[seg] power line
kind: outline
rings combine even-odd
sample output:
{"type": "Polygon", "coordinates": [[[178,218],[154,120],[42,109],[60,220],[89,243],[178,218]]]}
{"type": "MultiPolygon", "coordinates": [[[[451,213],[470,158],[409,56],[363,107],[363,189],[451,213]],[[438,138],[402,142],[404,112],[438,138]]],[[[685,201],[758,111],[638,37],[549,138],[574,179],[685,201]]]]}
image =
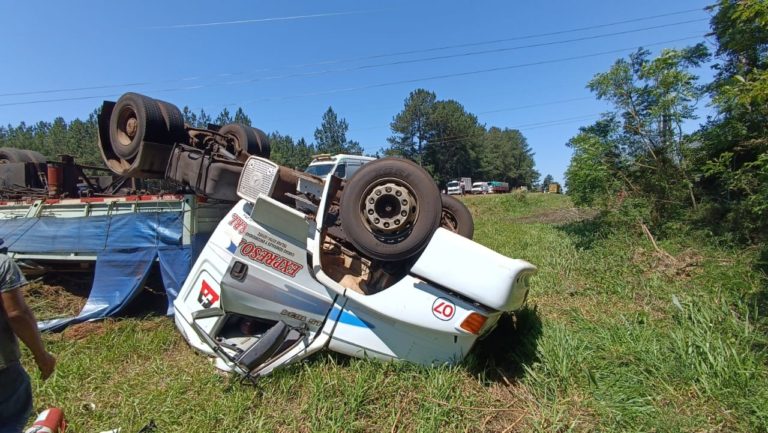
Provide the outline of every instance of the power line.
{"type": "MultiPolygon", "coordinates": [[[[342,88],[316,92],[311,92],[280,97],[267,97],[244,101],[238,105],[245,105],[250,103],[292,99],[311,96],[316,96],[385,87],[404,84],[410,84],[427,81],[481,74],[541,65],[558,63],[582,59],[597,57],[610,54],[615,54],[637,49],[637,46],[623,48],[582,55],[504,66],[456,73],[437,75],[425,77],[380,83],[373,84],[362,86],[342,88]]],[[[695,35],[687,37],[641,45],[647,47],[662,45],[694,39],[699,39],[702,35],[695,35]]],[[[224,106],[230,106],[239,104],[229,103],[224,106]]]]}
{"type": "MultiPolygon", "coordinates": [[[[376,59],[446,50],[451,49],[485,45],[551,36],[596,29],[678,15],[701,11],[701,9],[688,9],[680,11],[637,18],[571,29],[499,39],[452,45],[416,50],[405,51],[352,58],[329,60],[319,62],[289,66],[283,68],[292,69],[341,63],[376,59]]],[[[96,90],[134,86],[142,86],[183,81],[198,80],[202,77],[188,77],[182,79],[155,81],[141,81],[137,82],[91,86],[28,91],[4,93],[0,94],[0,97],[71,92],[77,91],[96,90]]],[[[221,77],[241,75],[246,73],[221,73],[209,77],[221,77]]],[[[259,72],[267,72],[276,68],[259,70],[259,72]]],[[[685,21],[684,23],[702,20],[685,21]]],[[[651,28],[659,28],[655,26],[651,28]]]]}
{"type": "MultiPolygon", "coordinates": [[[[260,102],[293,99],[301,97],[315,96],[362,90],[366,90],[403,84],[409,84],[413,83],[481,74],[541,65],[557,63],[618,53],[636,49],[637,45],[618,49],[583,55],[512,65],[491,68],[457,73],[445,74],[433,76],[382,83],[317,92],[312,92],[281,97],[266,97],[243,102],[238,105],[245,105],[256,102],[260,102]]],[[[38,100],[32,101],[21,101],[5,103],[0,103],[0,107],[71,101],[110,98],[119,96],[114,94],[107,95],[96,95],[38,100]]],[[[670,40],[649,44],[642,44],[646,46],[654,46],[700,38],[700,34],[688,37],[670,40]]],[[[157,92],[165,92],[187,90],[208,86],[189,86],[169,89],[157,90],[157,92]]],[[[223,104],[228,107],[239,104],[223,104]]]]}
{"type": "MultiPolygon", "coordinates": [[[[524,109],[541,107],[546,106],[557,105],[572,102],[588,100],[593,100],[594,98],[590,96],[585,97],[571,98],[534,104],[530,104],[513,107],[475,112],[476,115],[497,113],[500,112],[515,111],[524,109]]],[[[387,129],[390,127],[382,124],[377,126],[355,127],[349,127],[353,131],[383,129],[387,129]]]]}
{"type": "Polygon", "coordinates": [[[573,121],[583,120],[593,118],[597,116],[601,115],[601,113],[593,113],[593,114],[577,116],[573,117],[551,120],[518,125],[510,128],[513,129],[533,129],[539,127],[548,126],[565,122],[566,123],[573,121]]]}
{"type": "Polygon", "coordinates": [[[388,66],[395,66],[399,65],[419,63],[456,58],[498,53],[530,48],[536,48],[597,39],[669,27],[690,23],[706,21],[706,19],[691,20],[636,29],[570,39],[509,47],[453,54],[447,55],[397,61],[352,67],[323,70],[254,78],[246,79],[230,82],[225,84],[229,85],[236,84],[242,84],[279,79],[294,78],[299,78],[323,75],[331,73],[347,72],[378,68],[388,66]]]}
{"type": "Polygon", "coordinates": [[[297,20],[313,18],[338,16],[369,13],[371,11],[350,11],[348,12],[334,12],[317,14],[279,17],[256,19],[251,19],[231,21],[211,22],[206,23],[182,24],[148,27],[151,29],[179,29],[186,28],[207,27],[238,24],[246,24],[268,22],[297,20]]]}
{"type": "Polygon", "coordinates": [[[558,105],[564,103],[580,101],[587,100],[591,100],[594,98],[589,96],[587,97],[574,98],[568,99],[527,105],[507,108],[484,111],[475,114],[491,114],[495,113],[511,111],[515,111],[523,109],[534,108],[553,105],[558,105]]]}

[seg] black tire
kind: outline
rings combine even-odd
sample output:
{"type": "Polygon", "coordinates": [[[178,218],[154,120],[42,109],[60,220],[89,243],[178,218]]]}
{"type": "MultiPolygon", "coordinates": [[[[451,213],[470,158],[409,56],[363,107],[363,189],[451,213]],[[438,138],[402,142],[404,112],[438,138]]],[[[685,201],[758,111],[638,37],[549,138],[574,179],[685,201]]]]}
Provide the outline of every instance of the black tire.
{"type": "Polygon", "coordinates": [[[235,153],[238,158],[244,160],[248,155],[252,155],[269,158],[271,151],[269,141],[264,131],[241,124],[233,123],[224,126],[218,131],[220,134],[230,136],[236,138],[236,146],[235,153]],[[245,158],[240,157],[245,152],[245,158]]]}
{"type": "Polygon", "coordinates": [[[142,142],[147,141],[159,143],[168,143],[168,131],[165,120],[158,104],[151,98],[135,93],[126,93],[120,97],[113,110],[110,120],[110,138],[112,149],[117,156],[125,160],[133,159],[141,147],[142,142]]]}
{"type": "Polygon", "coordinates": [[[160,110],[166,125],[167,133],[167,141],[170,143],[186,142],[187,136],[183,116],[178,107],[173,104],[163,101],[154,99],[160,110]]]}
{"type": "Polygon", "coordinates": [[[45,163],[47,158],[38,152],[24,149],[8,148],[0,148],[0,163],[24,163],[28,162],[37,163],[45,163]]]}
{"type": "Polygon", "coordinates": [[[466,238],[472,239],[474,231],[474,223],[473,218],[468,208],[459,200],[451,196],[442,194],[442,209],[440,226],[456,233],[466,238]]]}
{"type": "Polygon", "coordinates": [[[363,165],[348,181],[344,189],[340,207],[341,226],[349,241],[364,255],[382,261],[398,261],[414,256],[424,249],[440,223],[441,209],[440,192],[429,174],[417,165],[407,160],[396,158],[384,158],[363,165]]]}

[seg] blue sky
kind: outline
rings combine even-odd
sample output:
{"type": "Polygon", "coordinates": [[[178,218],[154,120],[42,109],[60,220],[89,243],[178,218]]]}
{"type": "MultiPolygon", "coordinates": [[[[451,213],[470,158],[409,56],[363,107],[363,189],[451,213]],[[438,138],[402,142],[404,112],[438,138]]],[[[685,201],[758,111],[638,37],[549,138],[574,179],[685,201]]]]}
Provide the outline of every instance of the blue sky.
{"type": "MultiPolygon", "coordinates": [[[[706,40],[709,15],[702,9],[712,1],[689,0],[601,1],[429,1],[355,2],[351,1],[231,2],[157,1],[110,2],[77,0],[54,2],[0,0],[0,33],[4,60],[0,69],[0,124],[32,123],[61,116],[68,120],[85,117],[105,99],[115,100],[122,92],[133,91],[216,115],[226,106],[230,111],[241,105],[257,127],[313,141],[313,133],[329,105],[351,125],[347,137],[360,142],[368,153],[386,147],[390,123],[410,92],[419,87],[435,92],[439,99],[455,99],[486,125],[521,129],[535,153],[536,169],[561,181],[571,155],[565,144],[584,125],[592,123],[608,106],[596,100],[584,86],[597,73],[606,71],[614,61],[641,45],[656,53],[662,48],[682,47],[706,40]]],[[[698,71],[705,81],[712,75],[708,68],[698,71]]],[[[701,103],[702,117],[708,108],[701,103]]]]}

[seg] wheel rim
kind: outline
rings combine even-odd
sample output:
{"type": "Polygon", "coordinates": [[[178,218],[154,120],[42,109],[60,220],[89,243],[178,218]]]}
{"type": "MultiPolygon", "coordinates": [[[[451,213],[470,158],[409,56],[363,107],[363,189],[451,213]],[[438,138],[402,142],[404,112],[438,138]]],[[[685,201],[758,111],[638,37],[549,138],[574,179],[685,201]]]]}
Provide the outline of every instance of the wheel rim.
{"type": "Polygon", "coordinates": [[[368,230],[378,239],[383,242],[395,242],[409,233],[418,215],[418,207],[414,192],[409,185],[396,179],[384,179],[369,186],[363,196],[363,200],[361,208],[361,216],[368,230]]]}
{"type": "Polygon", "coordinates": [[[441,222],[440,226],[449,230],[455,233],[459,232],[458,224],[458,220],[455,214],[444,208],[442,209],[441,216],[441,222]]]}
{"type": "Polygon", "coordinates": [[[125,147],[129,147],[133,141],[138,131],[139,121],[136,113],[131,107],[124,107],[118,115],[117,126],[117,138],[118,144],[125,147]]]}

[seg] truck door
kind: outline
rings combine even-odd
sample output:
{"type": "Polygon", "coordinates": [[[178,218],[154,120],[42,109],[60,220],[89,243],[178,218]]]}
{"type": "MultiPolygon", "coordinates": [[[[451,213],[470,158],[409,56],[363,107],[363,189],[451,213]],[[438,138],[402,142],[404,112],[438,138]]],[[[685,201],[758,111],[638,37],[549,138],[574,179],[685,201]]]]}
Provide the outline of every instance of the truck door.
{"type": "Polygon", "coordinates": [[[243,371],[252,374],[264,373],[279,365],[298,359],[315,350],[313,346],[333,305],[335,296],[313,278],[307,258],[306,246],[309,224],[304,215],[270,198],[261,196],[254,205],[243,207],[248,214],[242,214],[244,231],[242,240],[234,249],[231,262],[221,281],[221,307],[225,315],[214,337],[230,362],[243,371]]]}

